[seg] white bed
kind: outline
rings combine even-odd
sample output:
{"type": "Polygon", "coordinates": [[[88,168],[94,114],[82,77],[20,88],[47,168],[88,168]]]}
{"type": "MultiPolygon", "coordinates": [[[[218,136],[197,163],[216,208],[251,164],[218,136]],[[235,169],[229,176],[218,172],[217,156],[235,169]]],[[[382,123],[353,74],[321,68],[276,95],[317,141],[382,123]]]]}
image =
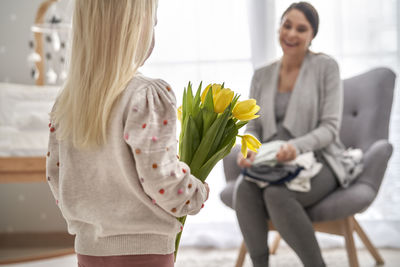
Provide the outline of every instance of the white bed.
{"type": "Polygon", "coordinates": [[[48,133],[49,113],[60,87],[50,86],[36,86],[4,83],[0,83],[0,157],[28,156],[39,157],[46,155],[46,150],[48,138],[48,133]]]}
{"type": "Polygon", "coordinates": [[[47,151],[48,133],[49,113],[60,88],[53,86],[37,86],[6,83],[0,83],[0,182],[26,182],[45,181],[45,156],[47,151]]]}

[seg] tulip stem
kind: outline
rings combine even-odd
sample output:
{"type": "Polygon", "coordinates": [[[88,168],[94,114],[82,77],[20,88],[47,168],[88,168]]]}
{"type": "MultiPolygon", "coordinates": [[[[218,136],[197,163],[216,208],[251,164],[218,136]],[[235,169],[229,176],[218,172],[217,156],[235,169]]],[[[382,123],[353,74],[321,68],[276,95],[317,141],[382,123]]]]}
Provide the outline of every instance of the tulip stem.
{"type": "Polygon", "coordinates": [[[178,218],[178,221],[180,221],[182,225],[181,231],[177,234],[175,242],[175,247],[174,258],[174,262],[176,262],[177,255],[179,247],[179,245],[181,237],[187,216],[183,216],[183,217],[178,218]]]}

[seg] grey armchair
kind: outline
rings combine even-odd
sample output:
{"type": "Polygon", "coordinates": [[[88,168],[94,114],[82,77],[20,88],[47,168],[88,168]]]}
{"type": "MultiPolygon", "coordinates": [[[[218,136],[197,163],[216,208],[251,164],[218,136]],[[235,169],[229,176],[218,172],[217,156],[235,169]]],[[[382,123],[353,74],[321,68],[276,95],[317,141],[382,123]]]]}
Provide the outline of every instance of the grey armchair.
{"type": "MultiPolygon", "coordinates": [[[[353,238],[353,230],[357,233],[378,264],[383,264],[383,260],[358,223],[354,216],[368,208],[375,198],[380,188],[393,147],[388,141],[389,123],[396,75],[389,68],[377,68],[363,74],[344,80],[344,105],[342,125],[340,134],[342,142],[348,147],[362,148],[364,155],[364,169],[361,175],[347,189],[339,188],[317,204],[306,210],[313,223],[315,230],[332,234],[345,236],[346,247],[350,266],[355,267],[359,266],[353,238]]],[[[237,145],[223,161],[225,175],[227,184],[220,196],[222,201],[228,206],[233,208],[233,193],[236,180],[240,173],[240,169],[236,163],[236,155],[241,150],[237,145]]],[[[247,251],[243,242],[242,244],[236,266],[242,266],[247,251]]],[[[271,248],[271,254],[275,253],[280,239],[279,233],[271,248]]],[[[275,229],[269,221],[270,229],[275,229]]]]}

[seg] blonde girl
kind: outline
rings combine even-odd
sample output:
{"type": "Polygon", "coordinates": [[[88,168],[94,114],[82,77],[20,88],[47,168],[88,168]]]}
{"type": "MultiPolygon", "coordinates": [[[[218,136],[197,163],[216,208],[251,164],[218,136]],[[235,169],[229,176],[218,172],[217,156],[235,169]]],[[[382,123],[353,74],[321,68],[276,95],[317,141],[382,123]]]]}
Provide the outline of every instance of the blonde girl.
{"type": "Polygon", "coordinates": [[[175,237],[182,227],[176,217],[198,213],[208,197],[209,188],[191,175],[189,167],[177,158],[176,144],[176,100],[171,88],[164,80],[147,78],[138,72],[138,68],[142,65],[151,53],[154,45],[154,27],[156,23],[157,0],[76,0],[73,17],[72,47],[68,77],[51,113],[49,144],[47,156],[47,177],[51,190],[68,225],[68,232],[75,236],[75,247],[78,257],[78,265],[83,267],[120,266],[173,266],[173,256],[175,237]]]}

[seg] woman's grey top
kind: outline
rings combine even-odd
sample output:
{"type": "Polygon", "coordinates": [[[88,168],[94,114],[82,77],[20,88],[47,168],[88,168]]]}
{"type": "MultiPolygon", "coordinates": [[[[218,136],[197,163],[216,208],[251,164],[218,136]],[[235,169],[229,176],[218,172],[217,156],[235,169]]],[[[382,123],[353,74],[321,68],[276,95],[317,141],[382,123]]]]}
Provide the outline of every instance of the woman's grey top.
{"type": "MultiPolygon", "coordinates": [[[[275,107],[276,121],[277,131],[275,135],[270,139],[270,141],[277,140],[285,140],[283,141],[291,140],[293,137],[290,133],[283,125],[283,123],[285,116],[287,108],[291,95],[291,91],[285,92],[280,92],[278,91],[275,96],[275,107]]],[[[319,151],[314,151],[314,154],[318,162],[325,162],[322,158],[321,151],[317,150],[319,151]]]]}
{"type": "MultiPolygon", "coordinates": [[[[289,142],[294,145],[299,153],[321,150],[322,155],[332,169],[343,187],[347,187],[350,181],[343,167],[337,158],[342,154],[344,148],[339,139],[339,130],[341,123],[343,99],[343,90],[338,65],[335,60],[325,54],[308,52],[303,61],[288,103],[282,126],[290,135],[289,142]]],[[[261,108],[259,113],[260,117],[248,123],[246,132],[253,134],[262,142],[269,142],[278,132],[278,126],[276,120],[275,96],[277,91],[281,59],[269,65],[256,70],[253,76],[250,93],[250,97],[256,99],[261,108]]]]}
{"type": "Polygon", "coordinates": [[[277,131],[270,141],[275,140],[289,140],[293,138],[283,125],[283,123],[287,108],[291,95],[291,91],[287,92],[280,92],[278,91],[275,96],[275,110],[277,131]]]}

